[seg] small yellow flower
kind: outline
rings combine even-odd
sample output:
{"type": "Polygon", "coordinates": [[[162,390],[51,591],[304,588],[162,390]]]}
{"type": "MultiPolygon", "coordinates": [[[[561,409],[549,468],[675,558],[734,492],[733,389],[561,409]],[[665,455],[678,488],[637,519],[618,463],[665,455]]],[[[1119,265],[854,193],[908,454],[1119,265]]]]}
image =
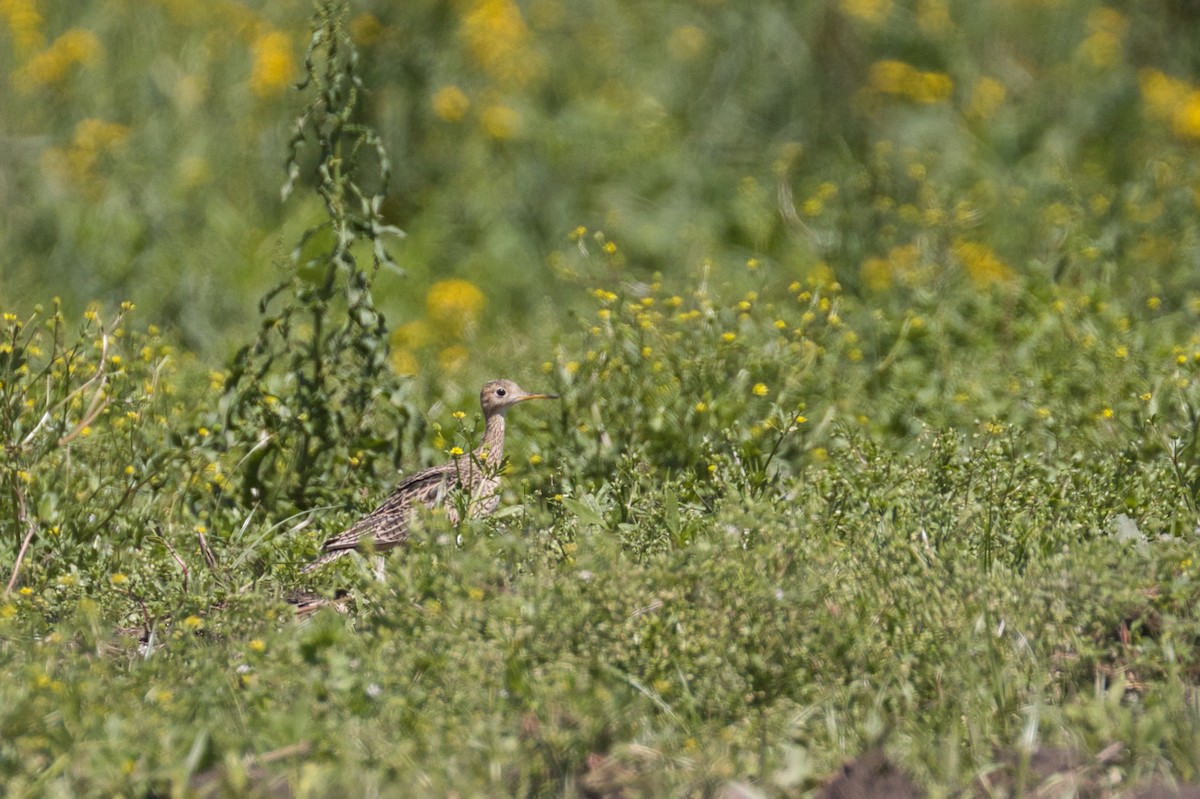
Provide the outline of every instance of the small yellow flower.
{"type": "Polygon", "coordinates": [[[256,95],[264,98],[278,94],[286,87],[296,71],[295,58],[291,42],[287,34],[276,30],[268,30],[255,40],[252,46],[253,54],[253,62],[249,85],[256,95]]]}
{"type": "Polygon", "coordinates": [[[456,411],[452,414],[455,419],[460,420],[464,419],[466,414],[462,410],[456,411]]]}
{"type": "Polygon", "coordinates": [[[121,573],[115,573],[110,576],[110,582],[114,585],[120,585],[124,584],[128,582],[128,578],[125,574],[121,573]]]}
{"type": "Polygon", "coordinates": [[[602,248],[603,252],[607,254],[615,254],[617,251],[617,246],[614,242],[610,241],[604,244],[602,248]]]}
{"type": "Polygon", "coordinates": [[[464,452],[462,448],[457,446],[453,446],[449,451],[449,454],[453,457],[457,457],[462,456],[464,452]]]}
{"type": "Polygon", "coordinates": [[[762,397],[768,395],[768,388],[765,383],[759,382],[754,385],[751,392],[756,396],[762,397]]]}
{"type": "Polygon", "coordinates": [[[1139,395],[1139,399],[1144,402],[1149,402],[1152,398],[1151,392],[1145,392],[1139,395]]]}
{"type": "Polygon", "coordinates": [[[1153,296],[1148,298],[1146,302],[1147,308],[1151,310],[1158,310],[1161,306],[1162,301],[1158,296],[1153,296]]]}
{"type": "Polygon", "coordinates": [[[127,465],[124,469],[124,473],[129,476],[132,476],[136,471],[134,465],[127,465]]]}
{"type": "Polygon", "coordinates": [[[451,85],[440,88],[433,96],[432,103],[435,114],[445,122],[459,122],[464,118],[470,106],[470,101],[468,97],[458,86],[451,85]]]}
{"type": "Polygon", "coordinates": [[[204,438],[208,436],[210,432],[206,427],[202,426],[197,429],[197,435],[202,438],[204,438]]]}
{"type": "Polygon", "coordinates": [[[481,290],[469,281],[461,279],[447,279],[433,284],[427,292],[426,301],[426,312],[431,322],[442,331],[457,337],[463,337],[471,332],[486,306],[486,298],[481,290]]]}
{"type": "Polygon", "coordinates": [[[502,141],[510,139],[519,133],[521,125],[521,116],[519,112],[508,106],[500,104],[493,104],[484,109],[481,114],[480,119],[484,130],[488,135],[497,140],[502,141]]]}
{"type": "Polygon", "coordinates": [[[33,589],[28,586],[23,586],[19,591],[19,595],[26,597],[33,595],[33,589]]]}
{"type": "Polygon", "coordinates": [[[694,409],[696,413],[705,413],[708,409],[708,405],[703,401],[699,401],[694,405],[694,409]]]}
{"type": "Polygon", "coordinates": [[[195,615],[191,615],[183,620],[184,626],[193,630],[197,629],[203,625],[202,619],[195,615]]]}
{"type": "Polygon", "coordinates": [[[265,642],[260,639],[253,639],[248,642],[248,646],[252,651],[262,653],[266,647],[265,642]]]}
{"type": "Polygon", "coordinates": [[[536,453],[535,453],[530,456],[529,461],[530,464],[536,466],[543,462],[542,456],[536,453]]]}
{"type": "Polygon", "coordinates": [[[1114,416],[1114,410],[1110,407],[1106,407],[1101,411],[1101,416],[1105,419],[1112,419],[1114,416]]]}
{"type": "MultiPolygon", "coordinates": [[[[103,53],[102,45],[96,35],[84,29],[72,28],[64,33],[44,50],[30,58],[24,66],[14,74],[13,80],[20,88],[30,91],[62,81],[75,64],[85,65],[95,62],[103,53]]],[[[5,12],[8,16],[18,12],[9,9],[5,12]]],[[[7,4],[3,5],[19,7],[23,4],[7,4]]],[[[13,25],[10,17],[9,24],[13,25]]]]}
{"type": "Polygon", "coordinates": [[[735,332],[730,331],[722,334],[722,340],[727,343],[730,343],[736,340],[737,336],[735,332]]]}
{"type": "Polygon", "coordinates": [[[802,415],[797,415],[794,419],[795,424],[803,424],[807,422],[807,418],[802,415]]]}

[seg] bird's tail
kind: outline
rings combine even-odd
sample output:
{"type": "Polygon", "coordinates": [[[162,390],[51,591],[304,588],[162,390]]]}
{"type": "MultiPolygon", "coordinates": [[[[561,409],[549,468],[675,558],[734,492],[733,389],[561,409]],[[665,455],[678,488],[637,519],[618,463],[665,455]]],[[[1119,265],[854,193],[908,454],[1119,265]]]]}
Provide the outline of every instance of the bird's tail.
{"type": "Polygon", "coordinates": [[[348,554],[354,550],[350,549],[340,549],[330,551],[323,554],[315,560],[302,568],[300,574],[308,574],[323,566],[348,554]]]}

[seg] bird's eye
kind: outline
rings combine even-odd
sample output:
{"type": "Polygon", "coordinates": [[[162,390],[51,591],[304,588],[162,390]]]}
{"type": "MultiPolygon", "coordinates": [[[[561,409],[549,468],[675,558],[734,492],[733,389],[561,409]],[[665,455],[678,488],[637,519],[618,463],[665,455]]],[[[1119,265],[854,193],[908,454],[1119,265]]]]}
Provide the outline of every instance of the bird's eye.
{"type": "Polygon", "coordinates": [[[500,397],[502,397],[506,395],[506,390],[503,388],[498,388],[496,391],[496,395],[500,397]]]}

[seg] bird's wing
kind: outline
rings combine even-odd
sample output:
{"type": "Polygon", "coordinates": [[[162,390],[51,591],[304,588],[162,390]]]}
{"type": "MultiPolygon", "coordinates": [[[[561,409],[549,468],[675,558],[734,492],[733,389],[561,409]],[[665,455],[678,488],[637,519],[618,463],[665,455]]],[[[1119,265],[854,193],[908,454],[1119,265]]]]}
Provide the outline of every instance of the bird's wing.
{"type": "Polygon", "coordinates": [[[458,480],[458,472],[454,462],[420,471],[404,479],[396,487],[379,506],[350,527],[328,539],[321,547],[324,552],[354,549],[365,539],[374,538],[377,544],[393,545],[406,538],[414,506],[422,505],[433,507],[441,503],[448,492],[458,480]]]}

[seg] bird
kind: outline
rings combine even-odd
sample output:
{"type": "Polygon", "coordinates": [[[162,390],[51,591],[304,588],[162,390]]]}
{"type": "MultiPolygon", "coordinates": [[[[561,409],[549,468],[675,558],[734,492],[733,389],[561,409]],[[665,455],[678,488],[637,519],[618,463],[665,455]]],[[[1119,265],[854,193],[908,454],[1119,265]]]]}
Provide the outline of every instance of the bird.
{"type": "Polygon", "coordinates": [[[527,392],[513,381],[501,379],[485,383],[480,393],[480,402],[485,422],[484,436],[478,447],[465,455],[459,451],[450,462],[419,471],[401,481],[379,506],[348,528],[324,541],[318,557],[302,569],[300,573],[307,573],[365,546],[377,552],[392,548],[406,541],[419,508],[444,508],[452,525],[460,522],[460,508],[465,508],[467,517],[481,517],[493,514],[499,503],[499,487],[505,435],[505,413],[516,404],[534,399],[559,399],[555,394],[527,392]],[[464,496],[465,491],[465,505],[455,499],[464,496]]]}

